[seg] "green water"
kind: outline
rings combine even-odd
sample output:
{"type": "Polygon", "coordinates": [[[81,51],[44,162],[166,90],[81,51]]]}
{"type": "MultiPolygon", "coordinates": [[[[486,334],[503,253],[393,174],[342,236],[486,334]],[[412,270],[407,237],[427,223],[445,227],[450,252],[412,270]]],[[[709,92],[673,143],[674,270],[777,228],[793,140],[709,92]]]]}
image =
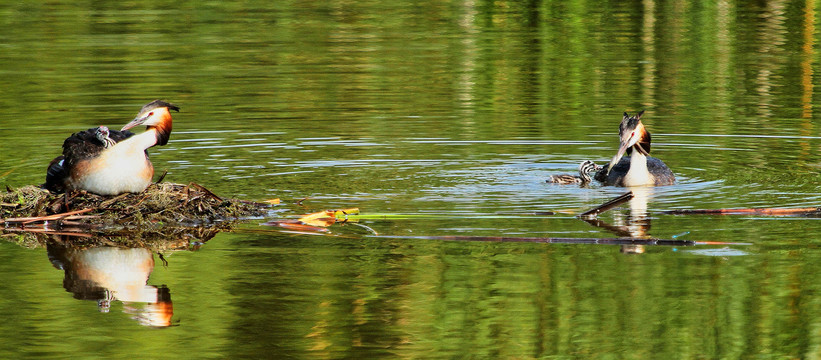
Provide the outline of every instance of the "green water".
{"type": "MultiPolygon", "coordinates": [[[[206,242],[197,251],[166,253],[167,267],[157,257],[147,285],[169,291],[173,326],[157,329],[145,318],[157,304],[114,299],[107,310],[71,291],[70,261],[92,253],[62,254],[59,249],[25,248],[8,235],[0,245],[1,358],[625,358],[818,358],[821,354],[820,223],[816,218],[749,216],[672,216],[662,211],[697,208],[818,206],[821,136],[815,114],[818,54],[818,6],[813,2],[651,2],[365,1],[200,3],[200,2],[9,3],[0,6],[0,184],[14,187],[43,182],[46,167],[68,134],[102,124],[119,130],[146,103],[158,97],[180,105],[169,145],[150,150],[155,168],[169,171],[165,181],[199,183],[221,195],[253,200],[307,201],[279,207],[275,217],[325,209],[359,207],[363,214],[404,215],[334,227],[327,236],[283,233],[252,221],[206,242]],[[636,200],[599,217],[609,226],[593,226],[572,216],[626,191],[618,188],[550,185],[543,181],[552,174],[573,172],[583,159],[605,164],[615,153],[621,112],[645,110],[643,121],[653,136],[653,155],[664,160],[678,176],[677,185],[644,190],[636,200]],[[633,235],[745,244],[685,247],[446,241],[423,236],[584,237],[633,235]]],[[[138,283],[149,275],[144,269],[134,274],[138,283]]]]}

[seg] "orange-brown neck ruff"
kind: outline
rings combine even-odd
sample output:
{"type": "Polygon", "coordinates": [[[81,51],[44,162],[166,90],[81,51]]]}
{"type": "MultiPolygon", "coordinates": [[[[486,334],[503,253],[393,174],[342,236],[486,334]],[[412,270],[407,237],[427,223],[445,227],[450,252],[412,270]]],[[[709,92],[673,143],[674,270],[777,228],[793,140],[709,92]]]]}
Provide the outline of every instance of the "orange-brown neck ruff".
{"type": "Polygon", "coordinates": [[[634,148],[641,153],[646,156],[650,154],[651,146],[651,134],[647,131],[645,127],[640,121],[634,131],[638,134],[639,138],[635,145],[631,146],[626,153],[627,155],[631,155],[634,148]]]}
{"type": "Polygon", "coordinates": [[[643,149],[645,153],[644,155],[649,155],[649,154],[651,150],[651,135],[641,123],[641,133],[642,135],[638,143],[639,146],[643,149]]]}
{"type": "Polygon", "coordinates": [[[156,145],[164,146],[168,143],[172,129],[172,125],[173,121],[170,113],[165,109],[162,114],[162,120],[153,126],[149,126],[148,129],[152,129],[152,128],[156,130],[156,145]]]}

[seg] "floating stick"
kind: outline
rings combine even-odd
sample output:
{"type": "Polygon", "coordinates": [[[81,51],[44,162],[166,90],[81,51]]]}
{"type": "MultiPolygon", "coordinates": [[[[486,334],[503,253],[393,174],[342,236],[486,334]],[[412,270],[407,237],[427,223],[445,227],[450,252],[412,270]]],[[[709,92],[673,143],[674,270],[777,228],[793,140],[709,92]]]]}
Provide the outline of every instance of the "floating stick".
{"type": "Polygon", "coordinates": [[[587,211],[578,215],[578,217],[595,217],[599,214],[603,212],[611,209],[623,203],[628,201],[634,197],[632,191],[631,191],[612,199],[597,207],[593,209],[587,211]]]}
{"type": "Polygon", "coordinates": [[[810,208],[751,208],[729,209],[689,209],[673,210],[662,212],[665,214],[681,215],[700,214],[729,215],[743,215],[747,214],[758,215],[777,215],[781,216],[792,215],[802,215],[817,214],[821,213],[821,208],[817,207],[812,207],[810,208]]]}
{"type": "Polygon", "coordinates": [[[9,223],[19,223],[25,225],[34,222],[44,221],[57,220],[70,216],[84,213],[94,210],[91,208],[87,208],[85,209],[79,210],[61,213],[52,215],[37,217],[10,218],[6,219],[0,219],[0,222],[9,223]]]}
{"type": "Polygon", "coordinates": [[[380,235],[367,237],[382,238],[413,239],[430,240],[457,241],[509,242],[548,243],[579,244],[596,244],[619,245],[655,245],[678,246],[713,245],[751,245],[747,243],[719,242],[712,241],[704,242],[685,240],[625,237],[621,238],[577,238],[541,237],[505,237],[483,236],[400,236],[380,235]]]}

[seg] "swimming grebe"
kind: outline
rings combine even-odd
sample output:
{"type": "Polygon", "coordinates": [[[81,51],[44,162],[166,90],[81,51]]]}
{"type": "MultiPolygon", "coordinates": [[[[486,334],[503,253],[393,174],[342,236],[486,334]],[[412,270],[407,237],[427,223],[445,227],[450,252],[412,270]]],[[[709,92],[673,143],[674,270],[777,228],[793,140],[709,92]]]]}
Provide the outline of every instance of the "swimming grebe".
{"type": "Polygon", "coordinates": [[[631,117],[625,112],[619,128],[620,144],[618,151],[606,168],[599,171],[595,174],[594,179],[601,182],[605,185],[616,186],[653,186],[670,185],[675,182],[675,177],[671,170],[659,159],[649,156],[651,145],[651,136],[639,119],[645,111],[641,111],[635,116],[631,117]],[[622,157],[625,153],[631,155],[628,157],[622,157]]]}
{"type": "Polygon", "coordinates": [[[566,174],[553,175],[548,178],[546,182],[564,185],[571,184],[588,184],[591,180],[591,174],[602,169],[602,166],[596,165],[593,161],[587,160],[581,163],[579,167],[579,176],[566,174]]]}
{"type": "Polygon", "coordinates": [[[151,182],[154,171],[153,166],[148,158],[147,149],[155,145],[165,145],[168,141],[172,128],[171,110],[180,111],[178,106],[156,99],[142,108],[136,118],[123,127],[122,131],[110,130],[105,127],[94,128],[76,133],[66,139],[63,145],[63,155],[54,159],[48,167],[45,186],[49,191],[60,192],[70,190],[84,190],[101,195],[115,195],[127,192],[142,192],[151,182]],[[144,133],[137,135],[125,130],[144,124],[147,128],[144,133]]]}

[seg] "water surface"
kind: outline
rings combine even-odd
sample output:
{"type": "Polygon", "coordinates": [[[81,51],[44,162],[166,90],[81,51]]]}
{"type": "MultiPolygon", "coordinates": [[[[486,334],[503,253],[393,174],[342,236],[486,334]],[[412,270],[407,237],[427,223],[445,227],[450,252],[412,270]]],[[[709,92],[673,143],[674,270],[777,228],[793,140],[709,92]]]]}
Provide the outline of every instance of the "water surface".
{"type": "Polygon", "coordinates": [[[180,105],[169,145],[150,150],[156,169],[168,170],[167,181],[200,183],[218,194],[252,200],[283,199],[278,217],[325,209],[358,207],[365,214],[393,214],[401,217],[369,220],[333,228],[330,236],[283,233],[251,221],[233,233],[221,233],[192,252],[166,253],[167,267],[153,254],[154,269],[130,274],[171,299],[165,302],[112,300],[108,307],[81,298],[66,285],[72,273],[53,259],[58,250],[22,247],[11,234],[0,248],[0,317],[4,318],[1,357],[151,357],[441,358],[469,355],[478,358],[818,358],[818,219],[801,217],[665,215],[665,210],[740,207],[817,207],[821,140],[816,115],[817,7],[814,3],[774,1],[765,4],[620,2],[609,3],[300,1],[276,3],[15,4],[0,8],[0,87],[0,138],[0,180],[11,187],[42,183],[46,166],[69,133],[98,125],[120,128],[146,103],[159,97],[180,105]],[[626,191],[620,188],[559,186],[543,182],[550,174],[574,172],[583,159],[605,163],[614,155],[621,112],[639,112],[653,136],[653,154],[666,162],[679,177],[676,185],[644,191],[639,199],[599,217],[608,226],[594,226],[573,216],[626,191]],[[613,237],[626,235],[746,245],[620,247],[606,245],[441,241],[424,236],[613,237]],[[151,315],[170,314],[173,326],[158,328],[151,315]]]}

